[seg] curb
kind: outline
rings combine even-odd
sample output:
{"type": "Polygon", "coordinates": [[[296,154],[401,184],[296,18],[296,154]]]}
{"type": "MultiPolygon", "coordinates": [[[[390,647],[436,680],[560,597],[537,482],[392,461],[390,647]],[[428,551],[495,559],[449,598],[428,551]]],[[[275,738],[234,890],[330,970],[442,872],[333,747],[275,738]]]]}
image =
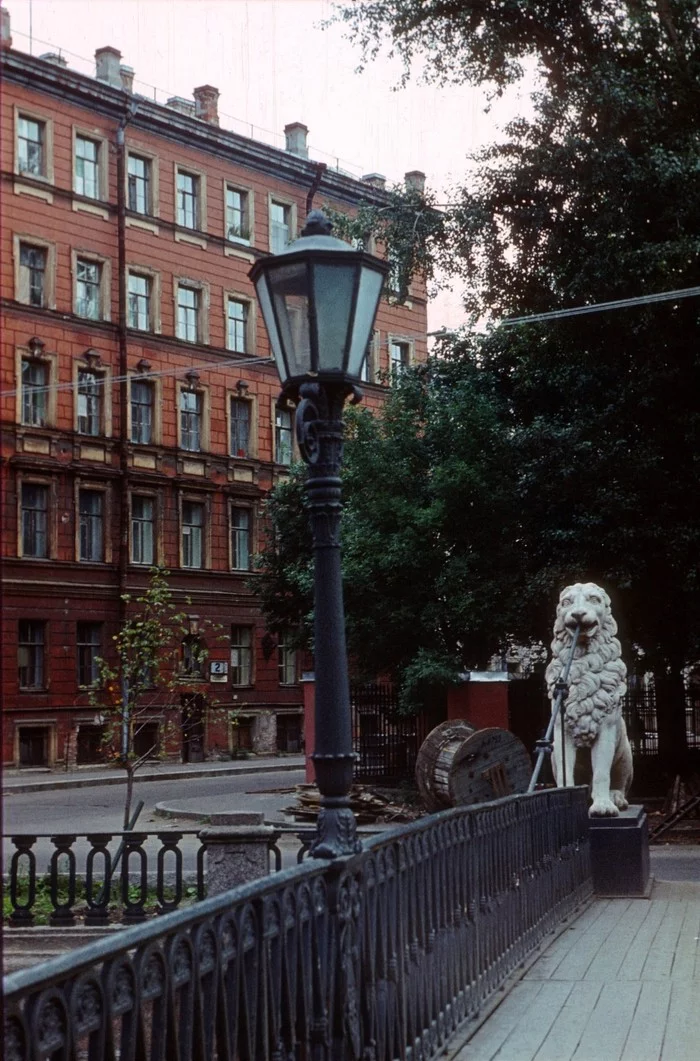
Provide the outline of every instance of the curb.
{"type": "MultiPolygon", "coordinates": [[[[303,770],[304,764],[292,764],[281,761],[279,765],[266,765],[234,766],[230,768],[213,768],[188,772],[181,770],[177,770],[138,774],[135,780],[140,783],[175,780],[193,778],[209,778],[223,776],[288,772],[303,770]]],[[[92,787],[126,784],[126,775],[62,779],[58,778],[48,781],[21,782],[4,786],[2,790],[2,796],[41,792],[53,792],[60,789],[92,787]]]]}

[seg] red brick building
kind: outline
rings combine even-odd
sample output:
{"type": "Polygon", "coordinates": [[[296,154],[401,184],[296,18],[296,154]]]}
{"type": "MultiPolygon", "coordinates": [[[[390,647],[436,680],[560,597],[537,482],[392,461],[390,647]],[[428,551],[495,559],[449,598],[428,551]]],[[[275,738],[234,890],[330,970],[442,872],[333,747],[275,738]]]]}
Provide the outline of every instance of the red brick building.
{"type": "MultiPolygon", "coordinates": [[[[287,150],[276,149],[218,127],[216,88],[195,88],[193,102],[174,97],[165,107],[131,93],[132,74],[111,47],[96,52],[96,78],[74,72],[57,56],[32,57],[11,48],[7,14],[3,12],[2,175],[2,703],[4,762],[29,766],[95,761],[100,753],[100,724],[86,691],[95,674],[95,658],[108,650],[122,613],[121,594],[142,591],[152,564],[163,564],[196,632],[206,619],[220,625],[227,640],[212,642],[182,743],[163,750],[192,759],[249,746],[258,751],[299,749],[303,702],[295,653],[267,633],[248,585],[261,533],[261,501],[293,458],[293,409],[276,409],[279,387],[248,274],[253,262],[296,236],[305,216],[309,191],[315,189],[314,205],[351,210],[361,197],[383,201],[381,178],[355,179],[308,160],[304,125],[286,127],[287,150]],[[216,719],[207,707],[218,700],[216,719]]],[[[382,302],[368,359],[365,401],[372,406],[383,399],[379,373],[393,363],[425,358],[426,292],[414,283],[409,304],[382,302]]],[[[146,742],[158,734],[159,714],[155,712],[146,742]]]]}

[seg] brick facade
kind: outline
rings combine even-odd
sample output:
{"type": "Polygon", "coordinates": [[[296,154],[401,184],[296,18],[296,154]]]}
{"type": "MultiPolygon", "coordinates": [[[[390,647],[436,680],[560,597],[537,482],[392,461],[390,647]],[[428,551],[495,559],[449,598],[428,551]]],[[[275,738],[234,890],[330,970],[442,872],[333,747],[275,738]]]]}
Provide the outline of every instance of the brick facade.
{"type": "MultiPolygon", "coordinates": [[[[166,755],[225,755],[240,746],[271,750],[277,735],[295,732],[283,718],[302,712],[302,687],[283,670],[250,591],[248,560],[262,542],[261,502],[286,467],[275,458],[275,403],[280,389],[247,271],[271,246],[271,223],[282,218],[291,238],[300,230],[318,165],[299,154],[299,133],[285,152],[219,129],[214,88],[201,87],[197,118],[186,100],[162,107],[113,84],[84,76],[58,64],[4,48],[2,106],[2,350],[3,762],[18,765],[52,765],[94,760],[97,722],[86,691],[78,687],[79,624],[99,624],[100,645],[107,649],[120,621],[120,596],[145,587],[150,559],[165,566],[184,609],[225,629],[250,630],[250,668],[234,686],[229,642],[209,644],[210,660],[230,664],[225,682],[202,681],[202,740],[188,748],[172,738],[162,750],[166,755]],[[248,452],[232,452],[232,417],[248,414],[248,452]],[[182,403],[196,406],[195,420],[183,420],[182,403]],[[235,519],[243,522],[242,538],[231,534],[235,519]],[[118,188],[119,150],[126,170],[118,188]],[[235,712],[240,725],[230,726],[226,711],[235,712]],[[41,667],[33,643],[41,635],[41,667]],[[144,393],[147,413],[133,403],[144,393]],[[150,427],[135,424],[144,415],[150,427]]],[[[426,308],[424,287],[415,282],[407,306],[381,302],[371,381],[365,387],[365,402],[376,408],[385,392],[377,374],[389,367],[390,338],[407,344],[414,359],[426,357],[426,308]]],[[[327,169],[313,203],[349,210],[363,196],[382,201],[382,190],[327,169]]]]}

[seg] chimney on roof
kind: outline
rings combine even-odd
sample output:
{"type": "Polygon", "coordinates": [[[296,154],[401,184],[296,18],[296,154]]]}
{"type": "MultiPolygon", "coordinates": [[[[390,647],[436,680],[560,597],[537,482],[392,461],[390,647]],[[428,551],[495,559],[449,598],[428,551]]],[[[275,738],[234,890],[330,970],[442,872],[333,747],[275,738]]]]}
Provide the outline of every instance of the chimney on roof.
{"type": "Polygon", "coordinates": [[[38,57],[42,60],[63,68],[67,67],[67,59],[59,53],[46,52],[38,57]]]}
{"type": "Polygon", "coordinates": [[[286,125],[284,128],[285,137],[286,141],[285,150],[290,153],[298,157],[308,159],[308,149],[307,144],[308,128],[305,124],[298,122],[294,122],[286,125]]]}
{"type": "Polygon", "coordinates": [[[362,181],[370,185],[371,187],[384,190],[386,185],[386,180],[385,176],[378,173],[370,173],[361,177],[362,181]]]}
{"type": "Polygon", "coordinates": [[[129,93],[133,93],[134,68],[124,65],[120,65],[119,71],[120,71],[121,86],[124,91],[129,93]]]}
{"type": "Polygon", "coordinates": [[[110,46],[106,46],[95,50],[96,74],[96,79],[112,87],[122,89],[122,83],[120,73],[120,68],[121,52],[117,49],[110,46]]]}
{"type": "Polygon", "coordinates": [[[11,23],[10,12],[4,6],[0,8],[0,46],[4,48],[12,48],[11,23]]]}
{"type": "Polygon", "coordinates": [[[195,117],[195,103],[182,97],[175,96],[170,98],[166,102],[166,106],[173,110],[190,117],[195,117]]]}
{"type": "Polygon", "coordinates": [[[411,191],[415,191],[422,195],[425,189],[426,174],[421,171],[415,169],[414,171],[410,171],[405,174],[404,181],[407,189],[411,191]]]}
{"type": "Polygon", "coordinates": [[[218,101],[220,94],[218,89],[210,85],[204,85],[194,89],[193,93],[195,104],[195,117],[210,124],[219,126],[218,105],[218,101]]]}

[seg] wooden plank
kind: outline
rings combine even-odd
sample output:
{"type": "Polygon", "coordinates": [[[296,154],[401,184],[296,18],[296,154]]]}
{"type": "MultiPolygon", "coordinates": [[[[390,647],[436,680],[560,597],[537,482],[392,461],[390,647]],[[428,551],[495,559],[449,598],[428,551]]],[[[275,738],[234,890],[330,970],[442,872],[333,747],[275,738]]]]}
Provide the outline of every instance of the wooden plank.
{"type": "Polygon", "coordinates": [[[588,1021],[603,989],[603,984],[583,981],[575,983],[561,1012],[535,1056],[533,1061],[570,1061],[577,1049],[588,1021]]]}
{"type": "Polygon", "coordinates": [[[700,997],[700,980],[671,981],[671,995],[665,1029],[665,1033],[659,1061],[696,1061],[700,1053],[700,1007],[697,1002],[700,997]]]}
{"type": "Polygon", "coordinates": [[[642,969],[642,979],[647,980],[662,980],[670,977],[676,948],[687,907],[686,902],[676,902],[670,901],[667,910],[650,947],[649,952],[642,969]]]}
{"type": "Polygon", "coordinates": [[[454,1057],[451,1061],[492,1061],[499,1052],[503,1044],[528,1009],[534,1002],[542,987],[542,984],[520,981],[475,1035],[454,1057]]]}
{"type": "Polygon", "coordinates": [[[526,974],[525,979],[546,980],[557,976],[557,970],[564,958],[575,948],[579,946],[583,935],[602,916],[609,906],[609,900],[597,900],[592,903],[575,921],[548,946],[526,974]]]}
{"type": "Polygon", "coordinates": [[[642,986],[640,982],[617,981],[609,990],[603,985],[598,1001],[591,1014],[582,1033],[579,1045],[572,1056],[572,1061],[620,1061],[642,986]]]}
{"type": "Polygon", "coordinates": [[[658,1061],[664,1037],[671,993],[672,982],[668,980],[664,982],[643,982],[639,998],[622,1056],[621,1061],[658,1061]]]}
{"type": "Polygon", "coordinates": [[[685,980],[692,979],[696,974],[697,964],[700,957],[699,939],[700,935],[700,902],[693,901],[687,903],[687,907],[676,948],[670,975],[675,980],[685,980]]]}
{"type": "Polygon", "coordinates": [[[561,981],[549,981],[543,983],[537,996],[528,1007],[499,1050],[498,1057],[508,1061],[532,1061],[554,1023],[560,1016],[562,1009],[571,993],[579,985],[561,981]]]}
{"type": "Polygon", "coordinates": [[[600,949],[604,946],[610,933],[629,906],[631,900],[623,899],[610,900],[601,917],[596,920],[583,935],[576,948],[568,954],[560,964],[557,970],[557,979],[578,980],[583,979],[588,968],[600,949]]]}
{"type": "Polygon", "coordinates": [[[605,945],[601,947],[585,973],[585,980],[612,981],[621,978],[626,980],[631,978],[626,971],[625,963],[626,955],[646,918],[649,913],[650,905],[647,901],[631,902],[605,941],[605,945]]]}
{"type": "Polygon", "coordinates": [[[642,970],[647,959],[652,943],[668,907],[668,901],[649,901],[649,911],[626,955],[624,974],[630,980],[641,979],[642,970]]]}

